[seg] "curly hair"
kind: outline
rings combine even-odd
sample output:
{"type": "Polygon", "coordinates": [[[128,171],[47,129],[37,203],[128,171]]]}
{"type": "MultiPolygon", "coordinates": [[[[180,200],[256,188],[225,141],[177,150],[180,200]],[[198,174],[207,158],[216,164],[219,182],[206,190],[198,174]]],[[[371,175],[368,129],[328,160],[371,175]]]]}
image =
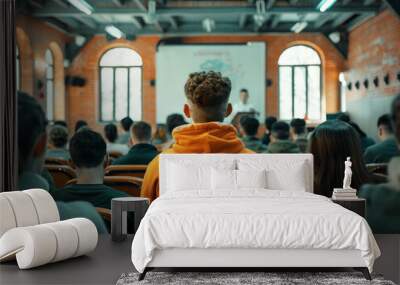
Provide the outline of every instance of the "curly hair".
{"type": "Polygon", "coordinates": [[[186,96],[191,102],[202,108],[214,107],[218,107],[228,102],[231,90],[231,83],[230,79],[226,77],[222,77],[221,73],[212,71],[202,72],[191,73],[186,83],[184,88],[186,96]]]}

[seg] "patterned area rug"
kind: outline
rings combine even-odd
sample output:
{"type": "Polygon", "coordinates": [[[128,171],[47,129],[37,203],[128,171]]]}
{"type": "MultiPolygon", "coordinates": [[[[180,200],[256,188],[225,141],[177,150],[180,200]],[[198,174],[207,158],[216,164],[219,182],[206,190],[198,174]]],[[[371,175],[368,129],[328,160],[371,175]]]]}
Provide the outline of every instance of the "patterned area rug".
{"type": "Polygon", "coordinates": [[[372,275],[373,281],[366,280],[360,272],[320,272],[316,273],[312,272],[226,272],[148,272],[144,280],[138,281],[139,273],[133,273],[123,274],[117,282],[117,285],[131,285],[138,284],[142,285],[151,284],[163,285],[164,284],[178,285],[192,284],[235,285],[257,284],[278,285],[317,284],[332,285],[359,285],[357,284],[396,285],[393,282],[385,280],[380,276],[372,275]]]}

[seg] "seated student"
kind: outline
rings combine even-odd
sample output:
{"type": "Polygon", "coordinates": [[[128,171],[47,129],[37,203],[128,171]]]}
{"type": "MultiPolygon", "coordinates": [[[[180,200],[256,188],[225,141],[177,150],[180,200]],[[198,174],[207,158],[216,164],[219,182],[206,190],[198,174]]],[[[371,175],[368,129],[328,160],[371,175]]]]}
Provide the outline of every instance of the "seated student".
{"type": "Polygon", "coordinates": [[[113,161],[112,165],[146,165],[159,153],[155,146],[151,144],[151,134],[152,136],[151,126],[145,122],[140,121],[133,124],[131,128],[131,142],[132,146],[127,154],[113,161]]]}
{"type": "Polygon", "coordinates": [[[187,123],[184,118],[181,114],[174,113],[167,116],[166,124],[168,135],[168,141],[165,143],[164,144],[162,148],[164,150],[168,149],[173,145],[174,141],[172,134],[173,130],[178,127],[183,125],[187,124],[187,123]]]}
{"type": "Polygon", "coordinates": [[[303,119],[296,119],[296,118],[291,120],[290,125],[290,135],[292,139],[298,146],[301,152],[303,153],[307,152],[308,142],[306,128],[306,121],[303,119]]]}
{"type": "Polygon", "coordinates": [[[68,130],[64,127],[60,125],[56,125],[52,126],[49,132],[49,141],[50,147],[47,151],[46,156],[48,158],[56,158],[65,160],[69,160],[70,158],[69,152],[66,147],[68,142],[68,130]]]}
{"type": "Polygon", "coordinates": [[[120,122],[122,128],[124,132],[125,133],[120,134],[116,141],[116,143],[120,144],[124,144],[128,145],[128,144],[130,140],[130,129],[133,123],[133,120],[129,117],[124,117],[120,122]]]}
{"type": "MultiPolygon", "coordinates": [[[[388,168],[389,183],[376,185],[366,185],[362,187],[357,196],[367,199],[366,208],[366,218],[374,233],[391,234],[400,234],[400,157],[394,157],[390,162],[388,168]]],[[[393,125],[398,146],[400,149],[400,95],[395,97],[392,103],[392,111],[391,118],[393,125]]]]}
{"type": "Polygon", "coordinates": [[[378,132],[378,136],[381,142],[371,146],[366,149],[364,153],[364,160],[366,164],[373,163],[388,163],[392,158],[396,156],[400,156],[400,151],[398,147],[397,142],[393,134],[393,128],[390,116],[388,113],[379,117],[377,122],[378,132]]]}
{"type": "MultiPolygon", "coordinates": [[[[172,134],[175,142],[170,149],[164,151],[163,153],[249,153],[253,152],[248,150],[237,136],[234,126],[222,123],[225,117],[229,116],[232,111],[232,106],[229,102],[229,98],[231,90],[231,83],[229,79],[222,77],[220,73],[210,71],[190,74],[184,88],[187,101],[184,105],[184,113],[187,117],[192,119],[193,123],[185,125],[175,128],[172,134]]],[[[146,171],[141,191],[141,196],[148,198],[152,201],[158,197],[159,193],[159,157],[157,156],[149,165],[146,171]]]]}
{"type": "Polygon", "coordinates": [[[317,194],[331,197],[334,188],[341,188],[343,184],[344,173],[345,167],[344,163],[349,156],[352,162],[352,180],[351,187],[359,190],[362,185],[369,182],[374,182],[374,178],[368,172],[364,164],[359,138],[357,132],[349,124],[339,120],[327,121],[319,125],[312,133],[310,137],[310,151],[314,158],[314,193],[317,194]]]}
{"type": "MultiPolygon", "coordinates": [[[[41,175],[43,168],[47,142],[46,128],[47,122],[45,115],[41,107],[35,99],[31,96],[22,92],[18,92],[18,189],[23,190],[35,188],[40,188],[49,191],[49,184],[41,175]]],[[[93,206],[87,202],[79,201],[72,203],[59,202],[55,198],[61,220],[78,217],[82,217],[90,219],[96,226],[99,233],[107,232],[106,227],[101,217],[93,206]]],[[[50,192],[52,195],[54,192],[50,192]]]]}
{"type": "Polygon", "coordinates": [[[117,152],[122,154],[123,155],[127,154],[128,150],[129,152],[129,147],[125,144],[119,144],[114,142],[117,140],[118,134],[117,127],[113,124],[106,124],[104,128],[104,133],[107,140],[107,153],[113,152],[117,152]]]}
{"type": "Polygon", "coordinates": [[[68,185],[54,193],[55,200],[67,202],[80,200],[88,202],[97,207],[111,209],[111,198],[130,196],[123,192],[115,190],[103,184],[104,174],[104,170],[107,160],[106,145],[101,135],[91,130],[83,130],[76,133],[72,138],[70,142],[70,148],[71,158],[76,170],[77,176],[77,183],[75,184],[68,185]]]}
{"type": "Polygon", "coordinates": [[[240,119],[240,131],[242,135],[242,140],[245,145],[245,147],[253,151],[258,153],[262,153],[266,151],[267,147],[263,144],[262,143],[260,139],[256,137],[258,130],[259,126],[259,122],[256,118],[248,116],[242,116],[240,119]]]}
{"type": "Polygon", "coordinates": [[[366,133],[360,128],[358,124],[351,120],[350,115],[347,113],[343,113],[343,112],[338,115],[337,120],[339,120],[347,123],[351,125],[356,131],[359,136],[361,143],[361,147],[363,152],[370,146],[374,145],[376,143],[375,142],[372,138],[368,137],[366,133]]]}
{"type": "Polygon", "coordinates": [[[167,128],[165,124],[157,124],[155,133],[154,134],[152,138],[152,144],[157,145],[162,145],[166,143],[168,141],[168,137],[167,128]]]}
{"type": "Polygon", "coordinates": [[[265,119],[265,133],[262,139],[262,143],[265,145],[268,145],[270,142],[271,130],[272,124],[276,122],[277,120],[277,118],[272,116],[270,116],[265,119]]]}
{"type": "Polygon", "coordinates": [[[67,123],[63,120],[57,120],[53,122],[53,126],[54,125],[62,126],[68,129],[68,127],[67,123]]]}
{"type": "Polygon", "coordinates": [[[271,129],[271,141],[268,146],[267,153],[300,153],[299,147],[293,142],[289,139],[290,135],[289,131],[290,127],[286,122],[282,121],[278,121],[273,123],[271,129]]]}
{"type": "Polygon", "coordinates": [[[88,125],[86,121],[82,120],[78,120],[75,125],[75,133],[79,131],[82,128],[88,128],[88,125]]]}

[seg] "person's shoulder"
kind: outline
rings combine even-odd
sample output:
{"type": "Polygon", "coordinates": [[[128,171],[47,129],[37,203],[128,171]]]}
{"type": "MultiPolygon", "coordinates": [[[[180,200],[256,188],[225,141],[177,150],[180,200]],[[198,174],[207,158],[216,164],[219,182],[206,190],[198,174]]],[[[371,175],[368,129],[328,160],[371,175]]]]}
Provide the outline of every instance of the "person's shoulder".
{"type": "Polygon", "coordinates": [[[107,193],[108,195],[114,197],[112,198],[119,197],[126,197],[131,196],[124,192],[106,185],[103,184],[99,186],[99,190],[100,189],[107,193]]]}
{"type": "Polygon", "coordinates": [[[47,191],[49,191],[49,183],[41,176],[32,172],[24,172],[19,176],[18,181],[18,189],[21,190],[25,190],[35,188],[43,189],[47,191]]]}

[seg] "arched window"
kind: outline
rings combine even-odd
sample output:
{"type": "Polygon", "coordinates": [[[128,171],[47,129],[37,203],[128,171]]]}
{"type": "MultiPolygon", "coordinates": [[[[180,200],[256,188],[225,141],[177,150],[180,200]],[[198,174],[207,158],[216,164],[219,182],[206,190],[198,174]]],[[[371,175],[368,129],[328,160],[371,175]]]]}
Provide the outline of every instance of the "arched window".
{"type": "Polygon", "coordinates": [[[100,60],[99,66],[100,70],[100,108],[99,113],[100,121],[104,122],[111,121],[117,121],[129,115],[134,120],[141,120],[142,116],[142,68],[143,64],[140,55],[133,50],[128,48],[113,48],[104,53],[100,60]]]}
{"type": "Polygon", "coordinates": [[[21,70],[20,63],[20,57],[19,48],[20,47],[16,46],[16,87],[17,91],[21,89],[21,78],[20,74],[21,70]]]}
{"type": "Polygon", "coordinates": [[[50,49],[47,49],[45,53],[46,69],[46,100],[47,118],[49,121],[53,120],[54,114],[54,59],[53,54],[50,49]]]}
{"type": "Polygon", "coordinates": [[[309,47],[301,45],[297,45],[286,49],[281,55],[278,62],[279,68],[279,111],[281,119],[304,118],[314,120],[321,120],[321,60],[317,52],[313,49],[309,47]]]}

